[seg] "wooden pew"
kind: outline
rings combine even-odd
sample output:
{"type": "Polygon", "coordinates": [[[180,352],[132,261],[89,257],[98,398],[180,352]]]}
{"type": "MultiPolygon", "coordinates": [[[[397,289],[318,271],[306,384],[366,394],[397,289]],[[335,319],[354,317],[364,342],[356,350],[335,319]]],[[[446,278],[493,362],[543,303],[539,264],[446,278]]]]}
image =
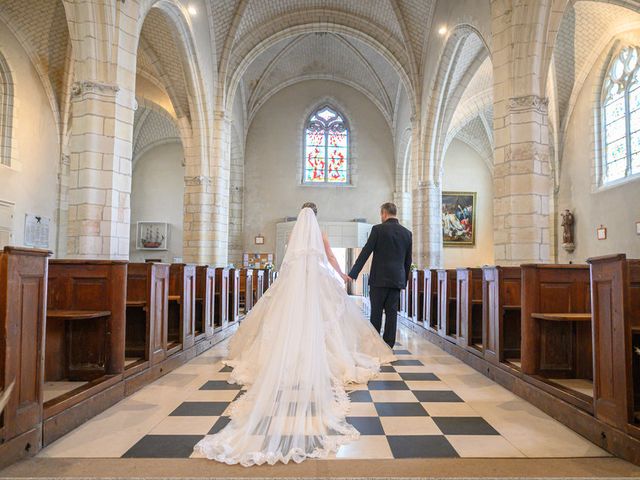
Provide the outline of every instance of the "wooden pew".
{"type": "Polygon", "coordinates": [[[212,337],[215,331],[214,316],[215,318],[216,297],[215,293],[216,289],[215,281],[216,277],[216,273],[214,268],[209,266],[196,266],[196,277],[195,286],[196,292],[195,321],[196,343],[212,337]]]}
{"type": "Polygon", "coordinates": [[[13,247],[5,247],[0,254],[0,333],[0,391],[5,392],[13,383],[13,388],[4,411],[0,413],[0,469],[25,456],[36,454],[41,445],[43,412],[43,377],[44,365],[42,353],[45,324],[47,263],[48,251],[13,247]]]}
{"type": "Polygon", "coordinates": [[[264,284],[264,291],[268,290],[268,289],[273,283],[274,282],[276,277],[275,273],[277,273],[272,269],[266,269],[265,271],[264,284]]]}
{"type": "Polygon", "coordinates": [[[167,356],[172,355],[182,350],[186,350],[193,346],[195,342],[195,318],[196,274],[195,265],[185,264],[171,264],[170,269],[168,323],[168,337],[167,356]]]}
{"type": "Polygon", "coordinates": [[[416,323],[421,323],[424,321],[425,299],[425,271],[423,270],[417,269],[412,272],[411,277],[412,289],[412,320],[416,323]]]}
{"type": "Polygon", "coordinates": [[[48,444],[79,425],[88,418],[102,411],[123,397],[123,378],[125,354],[125,313],[127,261],[77,260],[50,260],[48,274],[46,330],[45,336],[44,445],[48,444]]]}
{"type": "Polygon", "coordinates": [[[239,278],[239,308],[245,316],[253,307],[253,269],[242,268],[244,269],[240,269],[239,278]]]}
{"type": "Polygon", "coordinates": [[[520,369],[521,361],[521,267],[488,266],[483,268],[483,301],[482,305],[483,315],[484,358],[495,365],[503,364],[513,368],[520,369]]]}
{"type": "Polygon", "coordinates": [[[435,333],[438,333],[440,328],[440,312],[439,289],[438,274],[436,269],[425,270],[425,292],[428,292],[425,304],[425,327],[429,330],[435,333]]]}
{"type": "Polygon", "coordinates": [[[457,283],[457,292],[456,307],[458,318],[458,343],[473,353],[482,356],[484,351],[483,330],[483,274],[481,268],[459,268],[456,273],[457,283]]]}
{"type": "Polygon", "coordinates": [[[253,270],[253,304],[257,303],[260,299],[264,293],[265,289],[265,270],[259,269],[253,270]]]}
{"type": "Polygon", "coordinates": [[[589,259],[591,274],[591,310],[593,314],[594,364],[594,402],[595,414],[597,418],[640,439],[640,260],[629,260],[622,254],[589,259]]]}
{"type": "Polygon", "coordinates": [[[438,293],[440,313],[439,329],[438,334],[452,342],[457,342],[458,331],[457,318],[457,273],[455,269],[438,269],[438,293]]]}
{"type": "Polygon", "coordinates": [[[215,294],[214,325],[216,329],[226,327],[229,321],[229,269],[226,268],[219,267],[215,269],[215,294]]]}
{"type": "Polygon", "coordinates": [[[229,278],[228,301],[228,321],[231,323],[239,321],[239,305],[240,283],[240,274],[239,269],[231,268],[233,269],[229,269],[229,278]]]}
{"type": "Polygon", "coordinates": [[[130,376],[162,361],[166,358],[169,284],[169,265],[158,263],[129,263],[127,270],[126,325],[125,338],[125,376],[130,376]]]}
{"type": "Polygon", "coordinates": [[[529,264],[522,267],[522,372],[541,380],[540,387],[544,388],[550,384],[554,387],[551,392],[588,411],[593,411],[592,385],[593,373],[590,302],[590,280],[589,267],[585,265],[565,265],[529,264]]]}

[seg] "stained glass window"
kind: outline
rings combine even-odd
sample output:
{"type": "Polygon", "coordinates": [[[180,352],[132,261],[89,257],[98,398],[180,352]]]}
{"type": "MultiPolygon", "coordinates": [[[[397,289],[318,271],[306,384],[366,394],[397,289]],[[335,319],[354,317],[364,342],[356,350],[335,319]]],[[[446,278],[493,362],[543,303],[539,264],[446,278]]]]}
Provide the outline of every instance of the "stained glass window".
{"type": "Polygon", "coordinates": [[[330,106],[326,105],[316,111],[310,116],[305,129],[305,145],[303,182],[310,184],[328,183],[333,184],[347,184],[348,180],[349,144],[349,131],[343,116],[330,106]]]}
{"type": "Polygon", "coordinates": [[[604,82],[602,96],[603,124],[603,136],[602,183],[606,184],[632,175],[640,173],[640,74],[639,49],[635,47],[626,47],[615,57],[610,66],[604,82]]]}

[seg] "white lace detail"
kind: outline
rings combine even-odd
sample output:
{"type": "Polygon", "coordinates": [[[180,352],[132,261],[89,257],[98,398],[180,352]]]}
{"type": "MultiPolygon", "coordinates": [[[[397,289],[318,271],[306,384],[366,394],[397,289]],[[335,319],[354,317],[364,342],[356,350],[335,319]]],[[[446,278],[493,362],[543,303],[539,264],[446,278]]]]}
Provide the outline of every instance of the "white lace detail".
{"type": "Polygon", "coordinates": [[[364,383],[378,374],[381,364],[395,359],[392,352],[365,318],[357,304],[348,297],[339,278],[328,264],[319,227],[312,212],[306,208],[301,213],[292,233],[279,277],[247,316],[230,342],[229,357],[224,363],[234,368],[228,382],[248,386],[248,390],[232,404],[229,410],[231,422],[217,434],[207,436],[196,445],[195,452],[208,458],[229,464],[253,465],[295,462],[300,462],[307,458],[325,458],[344,444],[358,438],[359,432],[345,420],[351,404],[343,385],[351,383],[364,383]]]}

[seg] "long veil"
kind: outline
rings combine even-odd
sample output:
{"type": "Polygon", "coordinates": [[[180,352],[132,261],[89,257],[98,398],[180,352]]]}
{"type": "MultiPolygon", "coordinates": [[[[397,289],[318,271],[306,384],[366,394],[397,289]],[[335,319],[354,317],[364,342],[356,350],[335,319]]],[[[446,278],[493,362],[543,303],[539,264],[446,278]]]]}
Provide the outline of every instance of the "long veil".
{"type": "Polygon", "coordinates": [[[230,343],[227,364],[234,367],[229,382],[249,385],[248,391],[230,406],[230,423],[219,433],[206,437],[196,445],[195,452],[208,458],[231,464],[247,465],[293,461],[300,462],[306,458],[325,457],[344,443],[358,438],[359,432],[345,420],[350,403],[343,385],[350,382],[366,382],[379,371],[380,363],[393,360],[392,353],[347,294],[329,263],[325,253],[320,229],[313,211],[305,207],[301,212],[292,232],[278,278],[247,316],[230,343]]]}

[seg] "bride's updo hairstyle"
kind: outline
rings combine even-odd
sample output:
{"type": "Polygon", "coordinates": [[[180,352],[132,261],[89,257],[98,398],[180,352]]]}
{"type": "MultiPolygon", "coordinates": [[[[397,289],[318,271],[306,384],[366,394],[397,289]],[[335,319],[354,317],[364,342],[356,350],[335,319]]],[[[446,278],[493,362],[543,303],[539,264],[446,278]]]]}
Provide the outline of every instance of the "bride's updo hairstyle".
{"type": "Polygon", "coordinates": [[[310,208],[314,213],[317,217],[317,209],[318,211],[316,204],[312,202],[307,202],[302,205],[301,209],[308,208],[310,208]]]}

